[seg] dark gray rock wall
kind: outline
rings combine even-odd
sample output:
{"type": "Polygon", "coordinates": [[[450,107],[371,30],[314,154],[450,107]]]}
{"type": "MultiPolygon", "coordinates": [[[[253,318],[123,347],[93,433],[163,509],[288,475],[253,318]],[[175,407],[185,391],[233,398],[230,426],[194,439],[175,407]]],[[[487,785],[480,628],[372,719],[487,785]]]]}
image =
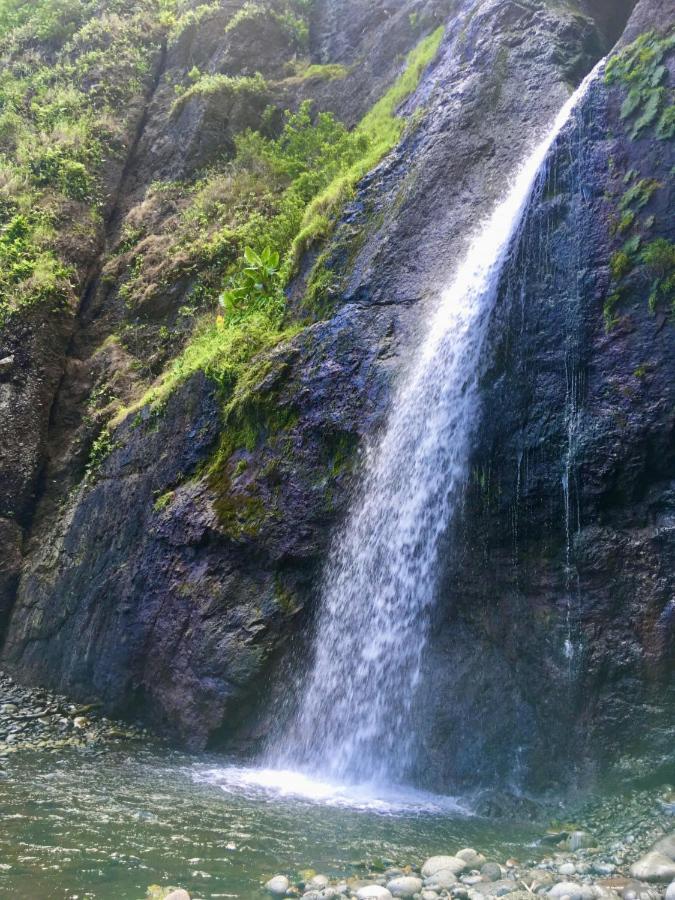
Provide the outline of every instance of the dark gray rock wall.
{"type": "MultiPolygon", "coordinates": [[[[589,2],[584,16],[576,4],[489,0],[479,3],[371,4],[341,2],[321,4],[312,37],[316,61],[369,62],[323,104],[356,119],[395,74],[384,69],[386,41],[404,52],[416,43],[412,22],[448,25],[442,48],[405,111],[425,110],[394,153],[364,181],[327,250],[338,289],[333,316],[308,328],[262,363],[257,381],[221,422],[225,399],[202,377],[185,384],[158,417],[147,412],[114,432],[116,445],[92,484],[79,483],[73,470],[62,479],[73,491],[55,490],[36,517],[1,662],[23,680],[44,683],[83,699],[100,698],[113,713],[138,713],[191,747],[225,743],[251,751],[272,729],[295,662],[306,662],[319,574],[332,531],[349,502],[360,445],[382,425],[394,381],[410,364],[423,319],[480,221],[578,81],[618,33],[628,11],[589,2]],[[254,427],[255,442],[236,441],[243,424],[254,427]],[[210,468],[218,443],[229,450],[210,468]]],[[[423,760],[433,786],[512,781],[539,789],[593,759],[616,727],[630,745],[647,733],[657,756],[671,670],[667,605],[671,560],[672,470],[672,326],[650,315],[643,297],[634,296],[617,328],[605,334],[602,311],[612,246],[605,195],[614,188],[606,160],[613,154],[668,181],[671,146],[630,142],[619,133],[618,97],[599,84],[557,152],[545,194],[531,215],[496,310],[483,378],[484,396],[465,507],[449,540],[420,719],[428,735],[423,760]],[[647,362],[649,375],[633,376],[647,362]]],[[[196,108],[184,122],[188,140],[167,134],[170,78],[163,75],[139,145],[139,167],[127,183],[130,209],[153,172],[184,172],[205,112],[196,108]]],[[[229,56],[193,38],[167,55],[166,72],[199,59],[226,72],[229,56]]],[[[639,30],[664,22],[659,0],[642,0],[636,13],[639,30]]],[[[103,292],[90,309],[104,319],[117,301],[103,292]]],[[[178,290],[165,300],[171,310],[182,302],[178,290]]],[[[295,303],[303,292],[301,278],[292,290],[295,303]]]]}
{"type": "MultiPolygon", "coordinates": [[[[655,219],[651,235],[673,240],[672,189],[673,144],[647,136],[630,141],[618,113],[623,94],[599,80],[554,154],[543,196],[532,210],[505,277],[491,327],[492,341],[485,369],[479,427],[464,507],[448,549],[446,574],[441,586],[435,635],[429,651],[426,716],[436,723],[426,747],[440,782],[490,780],[543,790],[561,776],[573,781],[591,760],[636,773],[672,768],[675,725],[674,507],[675,343],[667,309],[649,312],[647,280],[637,281],[620,306],[617,323],[606,329],[602,303],[611,291],[608,261],[626,238],[613,233],[617,206],[626,189],[624,178],[632,170],[661,184],[642,214],[655,219]]],[[[643,4],[638,21],[651,21],[643,4]]]]}

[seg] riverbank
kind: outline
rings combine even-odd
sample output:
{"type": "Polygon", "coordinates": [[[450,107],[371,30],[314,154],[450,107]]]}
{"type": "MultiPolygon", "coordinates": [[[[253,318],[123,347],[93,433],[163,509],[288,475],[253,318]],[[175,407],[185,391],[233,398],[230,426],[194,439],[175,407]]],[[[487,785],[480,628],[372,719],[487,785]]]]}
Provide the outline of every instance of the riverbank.
{"type": "Polygon", "coordinates": [[[143,729],[111,721],[92,709],[45,691],[25,689],[0,674],[0,895],[28,900],[161,900],[179,888],[194,900],[255,900],[273,896],[263,887],[276,875],[288,881],[284,895],[312,900],[341,896],[358,897],[367,888],[405,897],[406,884],[424,899],[489,900],[505,896],[512,900],[563,900],[664,900],[667,883],[634,878],[630,867],[675,826],[675,798],[664,789],[621,787],[585,802],[582,808],[548,808],[547,817],[528,822],[514,810],[512,816],[471,815],[471,802],[419,794],[406,797],[393,792],[388,800],[351,791],[299,795],[289,783],[266,784],[259,771],[230,765],[218,755],[190,755],[164,746],[143,729]],[[432,856],[456,858],[468,846],[478,850],[456,873],[457,861],[430,874],[424,863],[432,856]]]}
{"type": "Polygon", "coordinates": [[[100,714],[96,704],[77,704],[60,695],[38,688],[27,688],[18,684],[7,674],[0,672],[0,772],[3,762],[11,755],[21,751],[56,751],[68,747],[86,747],[107,746],[133,741],[147,741],[151,737],[145,728],[113,721],[100,714]]]}
{"type": "MultiPolygon", "coordinates": [[[[304,871],[296,882],[282,874],[276,875],[264,885],[264,891],[273,897],[301,897],[305,900],[320,900],[345,897],[357,900],[390,900],[395,897],[413,900],[490,900],[507,897],[511,900],[530,900],[534,897],[572,900],[675,900],[675,830],[662,834],[651,846],[646,842],[660,830],[645,820],[641,833],[633,833],[603,849],[589,832],[578,830],[551,831],[541,837],[540,846],[551,849],[543,858],[521,861],[512,857],[498,862],[471,848],[464,848],[450,855],[438,855],[429,858],[420,865],[410,863],[400,868],[391,864],[381,872],[371,871],[368,878],[331,879],[312,870],[304,871]]],[[[675,815],[675,795],[669,793],[662,798],[661,808],[675,815]]]]}

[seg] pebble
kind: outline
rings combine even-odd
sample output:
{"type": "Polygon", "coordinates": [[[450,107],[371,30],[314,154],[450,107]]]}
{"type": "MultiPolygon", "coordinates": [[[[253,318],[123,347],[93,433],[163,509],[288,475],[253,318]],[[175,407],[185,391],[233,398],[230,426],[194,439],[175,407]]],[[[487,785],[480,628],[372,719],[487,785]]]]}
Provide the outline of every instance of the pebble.
{"type": "Polygon", "coordinates": [[[560,882],[549,889],[548,896],[554,898],[560,898],[567,897],[571,900],[595,900],[596,896],[596,891],[594,887],[590,885],[581,884],[574,882],[560,882]]]}
{"type": "Polygon", "coordinates": [[[465,861],[469,867],[478,869],[486,861],[484,856],[472,848],[464,848],[457,853],[456,857],[465,861]]]}
{"type": "Polygon", "coordinates": [[[575,874],[577,870],[575,865],[572,863],[564,863],[558,867],[558,872],[562,875],[567,876],[571,876],[575,874]]]}
{"type": "Polygon", "coordinates": [[[609,876],[613,874],[616,870],[616,865],[612,863],[598,862],[594,862],[590,867],[593,873],[598,875],[605,876],[609,876]]]}
{"type": "Polygon", "coordinates": [[[357,900],[390,900],[392,896],[391,892],[386,888],[378,885],[371,885],[359,889],[356,894],[357,900]]]}
{"type": "Polygon", "coordinates": [[[163,900],[191,900],[189,893],[183,889],[177,889],[168,894],[163,900]]]}
{"type": "Polygon", "coordinates": [[[623,900],[660,900],[659,892],[650,886],[639,882],[630,882],[622,889],[622,896],[623,900]]]}
{"type": "Polygon", "coordinates": [[[500,880],[484,882],[475,885],[475,890],[480,895],[486,897],[501,897],[512,893],[517,890],[517,885],[515,881],[508,879],[500,879],[500,880]]]}
{"type": "Polygon", "coordinates": [[[450,869],[443,869],[436,872],[431,876],[425,879],[424,886],[433,890],[448,890],[452,889],[458,884],[456,875],[450,869]]]}

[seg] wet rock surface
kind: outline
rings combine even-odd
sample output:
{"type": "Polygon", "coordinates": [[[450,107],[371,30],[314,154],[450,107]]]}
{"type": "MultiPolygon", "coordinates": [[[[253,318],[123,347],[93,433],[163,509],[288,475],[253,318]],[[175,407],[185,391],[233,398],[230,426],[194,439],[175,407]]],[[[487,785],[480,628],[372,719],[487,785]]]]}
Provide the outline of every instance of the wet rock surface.
{"type": "MultiPolygon", "coordinates": [[[[612,222],[625,190],[625,171],[657,172],[665,191],[652,209],[666,239],[673,240],[673,222],[660,203],[672,204],[673,147],[649,139],[629,140],[619,113],[623,95],[598,80],[566,140],[564,135],[553,158],[545,198],[531,211],[514,260],[506,271],[493,322],[470,479],[464,505],[448,543],[447,572],[439,588],[439,607],[427,660],[427,716],[438,724],[426,742],[428,756],[419,771],[444,771],[447,782],[473,782],[480,770],[485,780],[521,782],[545,791],[561,755],[570,765],[563,778],[584,778],[593,759],[618,761],[621,772],[669,771],[675,740],[675,625],[672,608],[675,537],[673,533],[673,337],[660,316],[650,313],[640,286],[624,298],[617,324],[607,329],[602,308],[610,289],[609,261],[621,244],[612,222]],[[642,380],[640,358],[648,362],[649,377],[642,380]],[[461,650],[471,645],[471,659],[461,650]]],[[[657,3],[639,5],[636,19],[657,25],[663,8],[657,3]]]]}
{"type": "MultiPolygon", "coordinates": [[[[448,30],[438,57],[405,109],[419,120],[388,160],[364,180],[329,249],[329,263],[340,283],[337,311],[277,350],[257,387],[253,415],[260,426],[256,446],[234,454],[227,476],[218,486],[202,476],[222,431],[217,387],[200,376],[185,384],[158,416],[147,411],[116,429],[111,452],[93,481],[82,483],[83,458],[69,448],[87,446],[85,415],[73,428],[66,389],[43,498],[25,543],[13,519],[21,503],[28,511],[42,458],[12,477],[18,498],[3,523],[11,550],[0,568],[0,580],[17,599],[1,658],[19,679],[48,684],[85,702],[102,700],[106,712],[139,714],[184,744],[224,744],[249,750],[273,731],[287,683],[285,666],[307,659],[306,636],[331,535],[350,499],[358,448],[377,432],[428,307],[460,257],[469,236],[583,73],[606,48],[605,28],[566,4],[490,2],[471,4],[405,3],[392,14],[385,4],[324,3],[313,29],[313,51],[320,61],[354,64],[368,56],[373,83],[357,68],[333,96],[321,95],[324,104],[355,120],[396,73],[376,68],[386,45],[405,53],[423,32],[444,21],[448,30]]],[[[435,783],[491,783],[538,772],[538,789],[552,778],[581,776],[599,744],[620,729],[624,746],[663,759],[673,732],[651,725],[672,707],[672,622],[666,602],[672,595],[672,419],[667,409],[674,379],[671,334],[636,296],[623,326],[606,335],[601,311],[612,248],[602,198],[612,182],[605,163],[610,154],[667,182],[671,149],[660,144],[660,155],[608,133],[619,128],[620,97],[598,87],[590,99],[576,148],[563,143],[546,203],[530,222],[531,232],[544,229],[561,260],[559,268],[522,265],[523,305],[506,291],[492,327],[492,358],[486,365],[483,412],[462,525],[466,539],[459,555],[449,552],[429,666],[429,694],[420,708],[430,722],[419,780],[435,783]],[[570,427],[579,443],[569,459],[570,427]],[[634,376],[648,357],[648,377],[634,376]]],[[[174,121],[172,71],[191,63],[239,72],[251,43],[221,45],[210,22],[165,57],[110,241],[154,177],[189,173],[217,150],[218,121],[234,112],[191,102],[174,121]]],[[[120,297],[99,285],[87,314],[80,362],[123,314],[120,297]]],[[[15,421],[17,440],[45,434],[58,365],[44,398],[35,403],[30,435],[15,421]]],[[[636,12],[641,30],[668,23],[663,4],[642,0],[636,12]]],[[[181,283],[148,313],[159,320],[179,309],[189,285],[181,283]]],[[[266,61],[274,75],[279,55],[266,61]]]]}

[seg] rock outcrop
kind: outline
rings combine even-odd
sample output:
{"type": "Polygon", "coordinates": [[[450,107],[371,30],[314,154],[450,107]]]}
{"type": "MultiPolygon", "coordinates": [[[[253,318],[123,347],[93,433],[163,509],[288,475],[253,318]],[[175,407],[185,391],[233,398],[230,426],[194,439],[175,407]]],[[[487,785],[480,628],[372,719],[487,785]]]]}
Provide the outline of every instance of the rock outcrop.
{"type": "MultiPolygon", "coordinates": [[[[224,419],[220,388],[201,373],[180,386],[160,412],[147,407],[112,430],[110,451],[94,475],[83,479],[95,427],[87,413],[87,397],[115,376],[122,400],[134,398],[141,374],[155,376],[170,356],[159,338],[163,322],[188,330],[179,313],[193,285],[190,272],[177,270],[130,315],[116,279],[124,262],[124,249],[100,267],[76,319],[75,342],[52,340],[40,404],[25,392],[19,400],[36,414],[30,434],[7,405],[6,422],[15,442],[3,448],[12,503],[0,521],[9,549],[0,571],[6,613],[14,605],[0,660],[19,679],[48,685],[82,700],[101,699],[110,714],[138,714],[189,746],[223,745],[251,750],[270,732],[293,666],[305,660],[321,568],[332,535],[357,481],[359,449],[382,425],[395,381],[409,364],[424,317],[474,231],[567,96],[622,32],[631,11],[630,2],[404,2],[397,4],[320,1],[310,31],[312,58],[349,69],[340,83],[285,80],[278,101],[294,107],[309,96],[353,125],[392,82],[402,55],[440,23],[447,27],[438,55],[403,108],[413,123],[394,152],[362,181],[324,252],[334,286],[332,308],[262,359],[224,419]],[[133,324],[137,337],[113,348],[109,335],[133,324]],[[21,444],[40,454],[24,475],[21,444]]],[[[568,780],[605,755],[620,734],[621,752],[664,760],[672,750],[672,733],[662,727],[673,710],[673,423],[674,345],[666,311],[650,312],[639,271],[624,293],[608,331],[603,307],[611,288],[610,261],[623,242],[612,225],[631,170],[660,184],[639,212],[653,218],[651,235],[671,240],[673,141],[631,140],[619,111],[626,91],[599,81],[555,153],[543,201],[530,211],[495,313],[482,377],[483,398],[465,506],[450,535],[418,724],[429,737],[418,775],[429,785],[509,783],[542,789],[554,779],[568,780]]],[[[208,23],[196,25],[164,52],[103,243],[111,250],[145,216],[144,260],[164,261],[163,229],[169,229],[176,210],[147,194],[154,180],[190,178],[262,114],[254,105],[223,108],[201,98],[176,105],[174,83],[194,65],[223,73],[280,77],[289,48],[278,34],[265,37],[273,52],[254,63],[256,34],[233,41],[208,23]]],[[[658,0],[639,0],[623,42],[673,25],[672,12],[658,0]]],[[[300,306],[312,250],[290,290],[290,303],[300,306]]]]}

